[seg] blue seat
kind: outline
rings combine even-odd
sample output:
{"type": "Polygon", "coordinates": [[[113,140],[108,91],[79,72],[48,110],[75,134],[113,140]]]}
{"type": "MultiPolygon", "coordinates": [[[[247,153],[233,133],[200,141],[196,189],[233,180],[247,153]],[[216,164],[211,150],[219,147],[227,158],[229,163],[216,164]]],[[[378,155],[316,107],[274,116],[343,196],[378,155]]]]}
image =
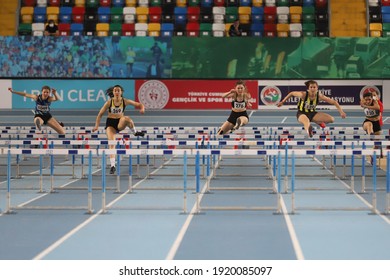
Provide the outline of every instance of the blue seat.
{"type": "Polygon", "coordinates": [[[187,7],[175,7],[174,10],[174,18],[175,24],[182,25],[182,24],[186,24],[187,18],[187,7]]]}
{"type": "Polygon", "coordinates": [[[46,21],[46,7],[35,7],[34,10],[34,22],[37,23],[45,23],[46,21]]]}
{"type": "Polygon", "coordinates": [[[111,11],[110,7],[99,7],[98,10],[98,21],[101,23],[109,23],[110,21],[110,15],[111,11]]]}
{"type": "Polygon", "coordinates": [[[202,7],[213,7],[214,5],[214,0],[201,0],[200,5],[202,7]]]}
{"type": "Polygon", "coordinates": [[[384,14],[382,14],[382,23],[390,23],[390,14],[388,13],[384,14]]]}
{"type": "Polygon", "coordinates": [[[244,7],[252,6],[252,0],[239,0],[239,6],[246,6],[244,7]]]}
{"type": "Polygon", "coordinates": [[[174,24],[172,23],[162,23],[161,26],[160,32],[160,36],[165,37],[172,37],[174,33],[174,24]]]}
{"type": "Polygon", "coordinates": [[[263,36],[264,28],[264,27],[263,23],[252,23],[250,27],[250,35],[255,37],[259,37],[263,36]]]}
{"type": "Polygon", "coordinates": [[[80,23],[72,23],[70,27],[70,32],[72,36],[79,36],[83,35],[84,27],[84,25],[80,23]]]}
{"type": "Polygon", "coordinates": [[[61,7],[59,13],[59,22],[62,23],[71,23],[72,15],[72,7],[61,7]]]}
{"type": "Polygon", "coordinates": [[[381,9],[382,14],[390,14],[390,6],[382,6],[381,9]]]}
{"type": "Polygon", "coordinates": [[[112,7],[124,7],[125,5],[125,1],[123,0],[112,0],[112,4],[111,2],[112,7]]]}
{"type": "Polygon", "coordinates": [[[314,0],[303,0],[303,6],[306,7],[311,6],[315,6],[314,0]]]}
{"type": "Polygon", "coordinates": [[[251,10],[251,19],[252,23],[262,23],[264,18],[264,11],[263,7],[252,7],[251,10]]]}

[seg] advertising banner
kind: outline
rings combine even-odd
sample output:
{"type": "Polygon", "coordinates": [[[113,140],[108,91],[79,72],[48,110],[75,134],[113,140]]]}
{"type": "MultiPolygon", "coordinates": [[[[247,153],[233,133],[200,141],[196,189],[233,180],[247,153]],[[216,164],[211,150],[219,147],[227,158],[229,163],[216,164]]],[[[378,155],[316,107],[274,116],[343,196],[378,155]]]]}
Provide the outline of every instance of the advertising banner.
{"type": "MultiPolygon", "coordinates": [[[[346,107],[350,109],[360,109],[360,99],[364,92],[371,92],[375,91],[382,101],[383,93],[383,81],[368,80],[366,81],[361,80],[357,81],[318,81],[319,85],[319,91],[326,96],[337,101],[342,107],[346,107]]],[[[305,81],[291,81],[289,82],[280,80],[282,81],[266,81],[266,85],[264,85],[264,81],[259,81],[259,107],[262,109],[277,109],[276,105],[291,91],[306,91],[305,81]]],[[[290,97],[280,109],[295,109],[299,100],[297,97],[290,97]]],[[[334,106],[321,101],[317,108],[319,110],[327,110],[335,107],[334,106]]]]}
{"type": "MultiPolygon", "coordinates": [[[[109,97],[105,93],[107,88],[119,84],[125,89],[124,94],[125,98],[134,99],[134,80],[107,80],[101,79],[103,80],[12,80],[12,88],[16,91],[18,91],[35,94],[40,94],[42,86],[47,85],[57,90],[60,100],[55,102],[52,106],[58,109],[99,109],[109,97]]],[[[32,99],[13,94],[12,97],[12,108],[16,109],[27,108],[33,108],[35,104],[32,99]]]]}
{"type": "MultiPolygon", "coordinates": [[[[200,110],[225,110],[231,108],[231,98],[222,98],[222,95],[235,87],[236,81],[228,80],[142,80],[138,80],[135,84],[136,100],[144,104],[147,109],[177,109],[200,110]]],[[[258,100],[257,99],[257,81],[246,81],[246,85],[253,98],[250,101],[253,109],[257,109],[258,100]]]]}

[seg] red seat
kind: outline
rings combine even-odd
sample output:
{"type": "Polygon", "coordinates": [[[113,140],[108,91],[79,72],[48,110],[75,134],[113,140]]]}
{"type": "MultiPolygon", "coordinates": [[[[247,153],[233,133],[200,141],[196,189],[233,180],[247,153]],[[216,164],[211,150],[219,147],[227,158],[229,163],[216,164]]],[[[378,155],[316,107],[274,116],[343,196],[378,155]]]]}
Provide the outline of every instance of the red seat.
{"type": "Polygon", "coordinates": [[[123,24],[122,25],[122,36],[134,36],[135,34],[135,24],[133,23],[125,23],[123,24]]]}
{"type": "Polygon", "coordinates": [[[315,4],[316,8],[322,9],[327,7],[328,1],[326,0],[315,0],[315,4]]]}
{"type": "Polygon", "coordinates": [[[111,0],[100,0],[100,6],[105,7],[111,7],[111,0]]]}
{"type": "Polygon", "coordinates": [[[69,36],[70,34],[70,24],[66,23],[59,23],[58,25],[59,35],[62,36],[69,36]]]}
{"type": "Polygon", "coordinates": [[[214,6],[220,7],[224,7],[225,5],[225,0],[214,0],[214,6]]]}
{"type": "Polygon", "coordinates": [[[85,7],[73,7],[72,10],[72,21],[75,23],[83,23],[84,21],[85,7]]]}
{"type": "Polygon", "coordinates": [[[186,24],[186,35],[189,37],[197,37],[199,36],[199,32],[200,26],[198,22],[190,22],[186,24]]]}
{"type": "Polygon", "coordinates": [[[49,6],[58,6],[58,8],[61,4],[61,1],[59,0],[49,0],[49,6]]]}
{"type": "Polygon", "coordinates": [[[188,22],[198,22],[199,20],[200,12],[200,8],[199,6],[196,6],[192,7],[188,7],[187,10],[187,18],[188,22]]]}
{"type": "Polygon", "coordinates": [[[264,26],[264,37],[276,37],[277,33],[277,25],[272,23],[265,23],[264,26]]]}
{"type": "Polygon", "coordinates": [[[160,23],[161,19],[162,9],[161,7],[149,7],[149,22],[152,23],[160,23]]]}
{"type": "Polygon", "coordinates": [[[36,5],[36,0],[23,0],[23,5],[21,6],[27,6],[32,7],[36,5]]]}
{"type": "Polygon", "coordinates": [[[264,23],[275,23],[277,18],[277,7],[275,6],[265,6],[264,9],[264,23]]]}

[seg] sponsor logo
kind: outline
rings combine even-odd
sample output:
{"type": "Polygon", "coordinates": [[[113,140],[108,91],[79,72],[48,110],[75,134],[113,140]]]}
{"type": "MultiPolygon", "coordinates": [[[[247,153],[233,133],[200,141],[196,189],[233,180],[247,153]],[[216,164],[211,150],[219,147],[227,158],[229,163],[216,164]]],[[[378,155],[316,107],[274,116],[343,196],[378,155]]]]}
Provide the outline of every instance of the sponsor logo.
{"type": "Polygon", "coordinates": [[[138,98],[140,102],[144,105],[146,109],[163,109],[167,104],[169,100],[169,91],[165,84],[160,81],[156,80],[151,80],[144,83],[140,88],[138,92],[138,98]]]}
{"type": "Polygon", "coordinates": [[[260,97],[262,102],[266,105],[275,105],[280,101],[282,96],[281,92],[279,88],[275,86],[266,86],[261,90],[260,97]]]}

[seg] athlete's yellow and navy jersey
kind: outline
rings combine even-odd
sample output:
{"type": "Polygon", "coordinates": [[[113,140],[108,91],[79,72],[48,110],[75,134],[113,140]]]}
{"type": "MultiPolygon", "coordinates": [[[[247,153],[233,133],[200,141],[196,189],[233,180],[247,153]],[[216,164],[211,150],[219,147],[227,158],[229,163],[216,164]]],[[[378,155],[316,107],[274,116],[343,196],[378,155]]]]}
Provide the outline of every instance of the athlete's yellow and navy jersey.
{"type": "Polygon", "coordinates": [[[126,105],[125,106],[125,102],[123,98],[122,99],[121,104],[119,106],[115,106],[114,101],[114,99],[111,99],[111,103],[109,109],[109,113],[117,114],[121,114],[124,113],[126,105]]]}
{"type": "Polygon", "coordinates": [[[316,94],[316,98],[314,100],[310,100],[308,91],[306,91],[306,95],[304,100],[300,99],[297,105],[298,109],[298,111],[306,113],[313,112],[315,112],[316,106],[318,105],[319,101],[319,95],[318,91],[316,94]]]}

